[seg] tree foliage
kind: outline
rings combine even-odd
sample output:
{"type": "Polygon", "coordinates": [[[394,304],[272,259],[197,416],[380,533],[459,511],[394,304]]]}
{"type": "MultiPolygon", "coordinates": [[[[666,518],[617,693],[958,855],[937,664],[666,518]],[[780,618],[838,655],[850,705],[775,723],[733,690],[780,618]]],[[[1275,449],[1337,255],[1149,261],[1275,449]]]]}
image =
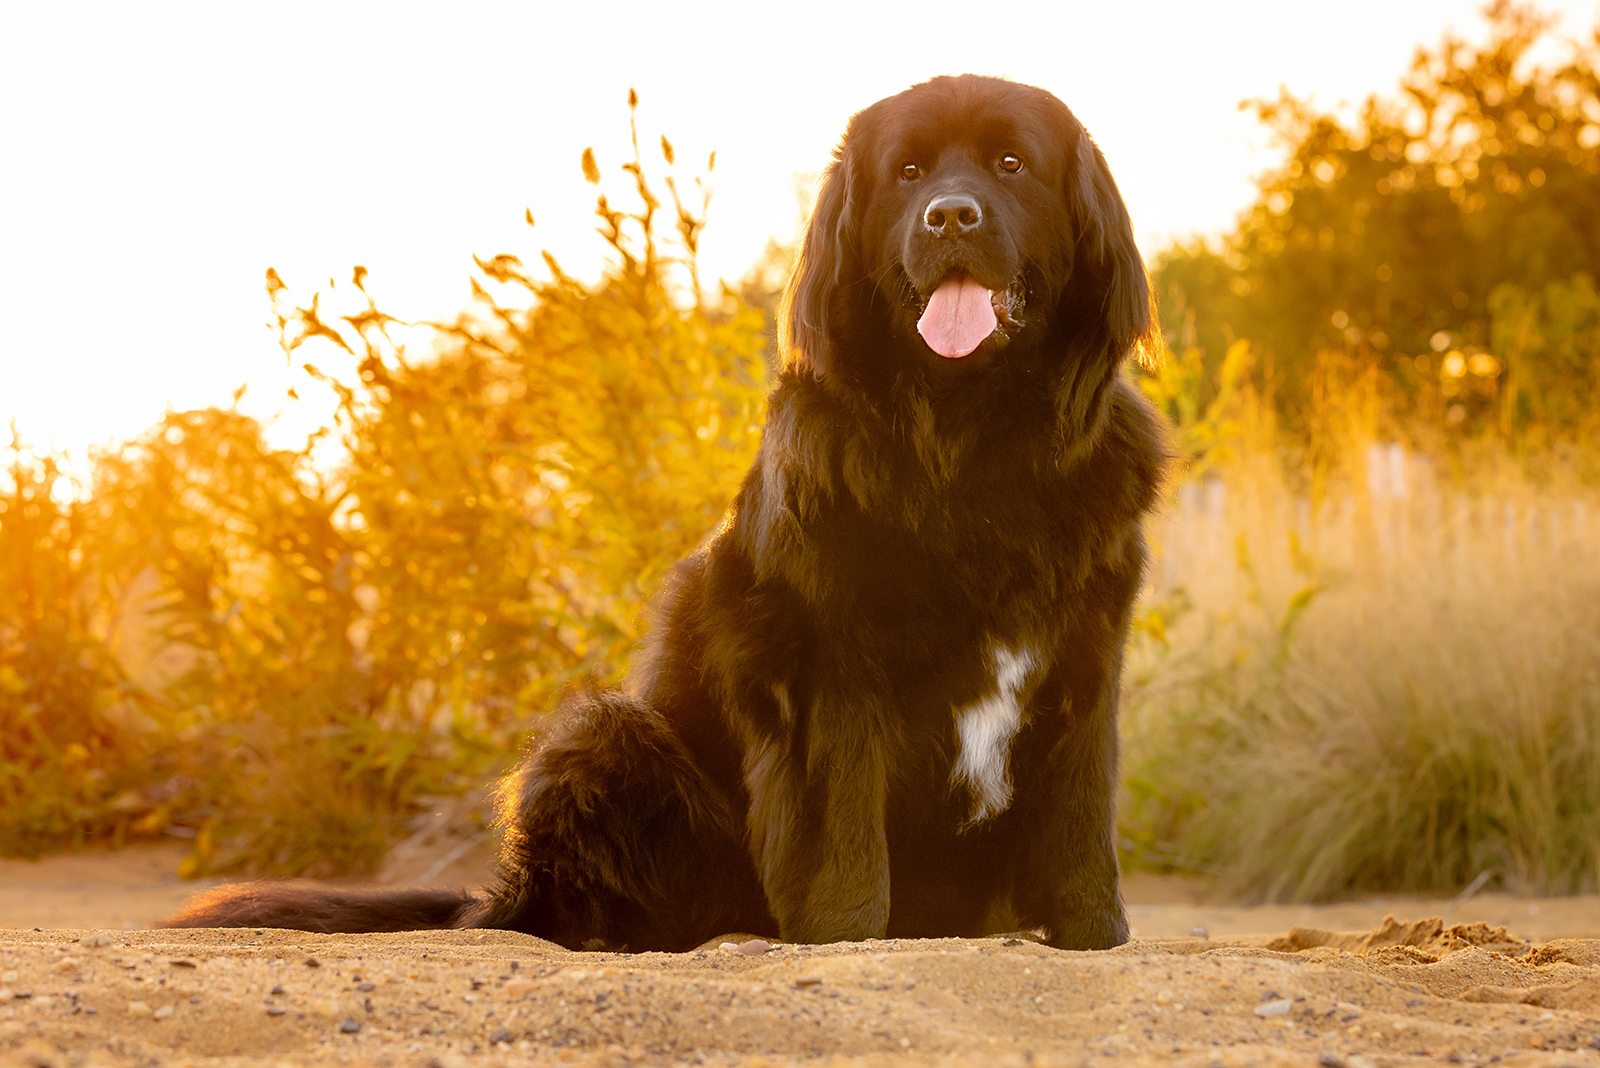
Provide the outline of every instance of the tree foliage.
{"type": "Polygon", "coordinates": [[[1247,338],[1288,422],[1303,431],[1331,379],[1380,373],[1386,405],[1413,433],[1440,439],[1488,433],[1535,449],[1600,430],[1600,304],[1594,287],[1600,264],[1600,28],[1560,66],[1535,65],[1531,53],[1549,34],[1552,19],[1502,0],[1486,10],[1491,34],[1480,48],[1448,37],[1436,49],[1419,49],[1398,98],[1369,97],[1352,123],[1286,94],[1253,107],[1288,149],[1284,165],[1261,178],[1259,198],[1219,247],[1200,243],[1168,251],[1153,271],[1169,343],[1176,351],[1197,350],[1214,369],[1232,343],[1247,338]]]}

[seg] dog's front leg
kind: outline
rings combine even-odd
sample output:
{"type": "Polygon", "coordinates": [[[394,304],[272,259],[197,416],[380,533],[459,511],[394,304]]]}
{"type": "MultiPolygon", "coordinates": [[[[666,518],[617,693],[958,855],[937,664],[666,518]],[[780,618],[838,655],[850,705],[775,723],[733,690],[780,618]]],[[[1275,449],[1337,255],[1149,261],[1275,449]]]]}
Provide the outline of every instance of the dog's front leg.
{"type": "Polygon", "coordinates": [[[778,921],[780,937],[791,942],[816,944],[885,936],[889,912],[889,865],[886,828],[886,766],[884,738],[875,718],[818,701],[804,729],[758,743],[746,759],[746,779],[751,799],[749,826],[752,849],[771,911],[778,921]]]}
{"type": "Polygon", "coordinates": [[[1117,719],[1120,654],[1101,657],[1083,656],[1063,662],[1044,690],[1048,695],[1036,714],[1054,721],[1054,730],[1041,732],[1050,740],[1043,749],[1020,747],[1018,767],[1019,818],[1025,828],[1016,903],[1025,925],[1042,924],[1050,930],[1050,944],[1063,949],[1105,949],[1127,942],[1129,930],[1121,894],[1115,842],[1115,799],[1118,751],[1117,719]]]}

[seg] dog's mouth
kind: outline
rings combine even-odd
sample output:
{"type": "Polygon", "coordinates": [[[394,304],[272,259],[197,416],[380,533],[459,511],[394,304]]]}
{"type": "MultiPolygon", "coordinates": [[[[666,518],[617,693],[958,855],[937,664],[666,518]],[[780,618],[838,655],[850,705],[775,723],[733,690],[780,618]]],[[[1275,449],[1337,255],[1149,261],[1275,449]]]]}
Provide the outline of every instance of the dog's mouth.
{"type": "Polygon", "coordinates": [[[929,348],[945,358],[956,359],[968,356],[992,337],[999,342],[1007,340],[1022,327],[1021,313],[1025,304],[1026,290],[1020,277],[1003,290],[990,290],[968,275],[956,274],[945,278],[922,303],[917,324],[918,331],[929,348]]]}

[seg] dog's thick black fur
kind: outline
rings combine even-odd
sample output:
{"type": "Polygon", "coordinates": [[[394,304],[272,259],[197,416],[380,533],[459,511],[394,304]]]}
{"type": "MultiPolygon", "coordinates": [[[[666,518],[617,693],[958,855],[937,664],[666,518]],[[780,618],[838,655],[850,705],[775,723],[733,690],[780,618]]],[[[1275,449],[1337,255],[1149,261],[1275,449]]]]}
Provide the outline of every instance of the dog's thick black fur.
{"type": "Polygon", "coordinates": [[[938,78],[871,106],[853,119],[826,176],[789,297],[787,362],[774,390],[760,452],[721,528],[676,570],[657,603],[653,633],[624,690],[574,693],[508,785],[502,869],[488,891],[368,892],[258,884],[213,891],[168,923],[355,931],[444,926],[518,929],[572,947],[682,950],[734,930],[811,943],[878,937],[970,935],[1042,927],[1056,947],[1102,948],[1127,940],[1114,842],[1118,686],[1123,647],[1146,555],[1139,520],[1153,502],[1165,458],[1160,424],[1119,370],[1151,325],[1146,279],[1123,203],[1102,156],[1069,110],[1048,92],[992,78],[938,78]],[[918,322],[940,283],[965,277],[991,293],[997,326],[969,356],[941,357],[919,335],[918,322]]]}

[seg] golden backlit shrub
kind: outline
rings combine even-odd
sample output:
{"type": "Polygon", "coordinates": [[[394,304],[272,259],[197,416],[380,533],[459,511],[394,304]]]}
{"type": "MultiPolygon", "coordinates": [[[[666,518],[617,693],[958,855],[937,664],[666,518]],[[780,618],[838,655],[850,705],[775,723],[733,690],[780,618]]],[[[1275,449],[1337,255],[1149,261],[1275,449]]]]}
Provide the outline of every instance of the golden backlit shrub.
{"type": "Polygon", "coordinates": [[[100,554],[87,510],[69,504],[57,458],[27,449],[13,435],[0,468],[0,853],[31,853],[43,848],[123,834],[149,810],[126,802],[139,788],[155,783],[163,770],[159,756],[174,739],[151,714],[158,702],[127,679],[110,648],[119,624],[117,591],[143,567],[142,562],[100,554]]]}
{"type": "MultiPolygon", "coordinates": [[[[47,522],[13,520],[51,503],[36,471],[17,471],[0,535],[34,551],[8,556],[7,585],[49,601],[0,622],[0,725],[19,762],[0,798],[0,850],[26,853],[99,836],[170,832],[195,837],[187,873],[242,867],[284,875],[371,869],[418,797],[461,791],[503,766],[560,688],[581,675],[618,673],[642,630],[641,608],[665,570],[715,526],[753,454],[765,409],[764,317],[727,291],[707,302],[693,272],[703,208],[684,203],[671,183],[673,241],[662,244],[662,211],[637,158],[625,166],[637,207],[624,213],[602,196],[597,209],[613,259],[598,285],[579,284],[548,258],[549,280],[537,280],[510,255],[482,261],[477,307],[437,329],[433,351],[420,356],[390,342],[391,320],[369,300],[366,312],[324,322],[317,298],[298,308],[274,271],[267,278],[288,357],[303,361],[330,344],[357,357],[358,381],[339,382],[303,365],[338,391],[335,462],[324,440],[300,453],[268,449],[254,420],[224,409],[173,413],[128,447],[99,457],[91,494],[47,522]],[[92,582],[109,583],[105,601],[143,625],[142,681],[121,682],[112,629],[59,609],[92,582]],[[512,304],[491,296],[492,282],[523,296],[512,304]],[[96,771],[105,785],[86,793],[75,784],[96,771]]],[[[591,153],[583,171],[599,181],[591,153]]]]}

